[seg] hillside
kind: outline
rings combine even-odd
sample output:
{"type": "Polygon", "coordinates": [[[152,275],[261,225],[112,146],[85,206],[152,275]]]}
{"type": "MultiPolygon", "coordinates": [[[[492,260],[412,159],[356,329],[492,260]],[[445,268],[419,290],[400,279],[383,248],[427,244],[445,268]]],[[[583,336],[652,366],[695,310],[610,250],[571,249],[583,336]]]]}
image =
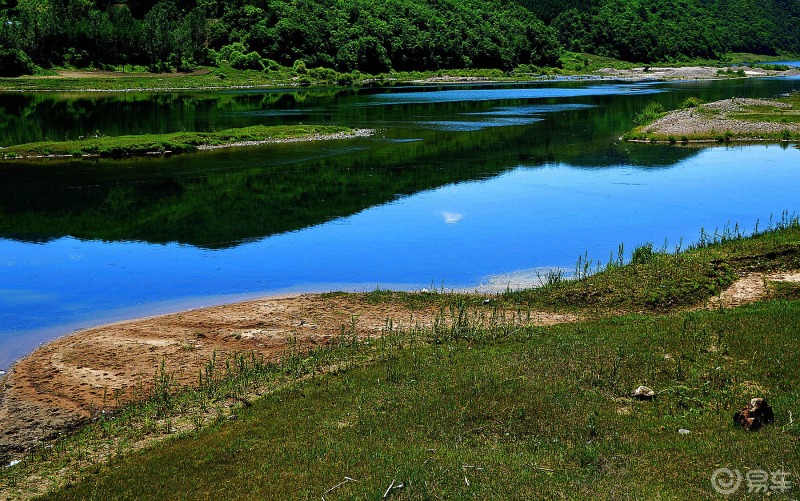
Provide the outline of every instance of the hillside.
{"type": "Polygon", "coordinates": [[[796,0],[738,1],[704,0],[571,0],[567,2],[520,0],[396,0],[385,2],[358,0],[243,0],[236,2],[178,0],[109,2],[93,0],[2,0],[0,8],[0,75],[9,76],[31,73],[38,67],[110,68],[130,64],[164,71],[201,65],[230,65],[236,68],[273,71],[292,66],[300,76],[306,68],[323,67],[342,72],[380,73],[390,71],[489,68],[508,70],[524,65],[555,66],[562,50],[585,52],[637,62],[675,61],[696,58],[720,59],[729,51],[765,54],[800,53],[800,3],[796,0]]]}

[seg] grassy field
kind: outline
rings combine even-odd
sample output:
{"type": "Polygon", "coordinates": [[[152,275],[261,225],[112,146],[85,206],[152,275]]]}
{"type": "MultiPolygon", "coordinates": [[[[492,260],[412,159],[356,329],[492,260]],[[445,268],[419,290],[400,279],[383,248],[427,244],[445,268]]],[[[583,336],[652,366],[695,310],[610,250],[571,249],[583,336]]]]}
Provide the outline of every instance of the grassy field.
{"type": "Polygon", "coordinates": [[[196,151],[201,146],[217,146],[252,141],[279,141],[293,139],[311,138],[322,135],[353,132],[350,128],[335,126],[298,125],[294,126],[255,126],[225,130],[216,132],[180,132],[165,134],[136,135],[111,137],[110,136],[88,137],[75,140],[37,142],[10,146],[0,149],[0,158],[11,159],[50,156],[79,156],[122,157],[131,155],[162,154],[167,152],[175,154],[196,151]]]}
{"type": "MultiPolygon", "coordinates": [[[[786,215],[763,234],[745,238],[734,228],[702,234],[700,244],[677,253],[644,245],[634,249],[631,262],[614,256],[598,270],[593,262],[576,264],[576,281],[550,274],[543,288],[495,296],[488,306],[479,296],[374,292],[367,295],[374,302],[438,303],[442,314],[433,326],[399,331],[388,320],[382,338],[357,340],[346,325],[335,344],[304,353],[290,348],[279,363],[269,364],[244,354],[229,360],[211,360],[193,389],[179,389],[163,370],[140,403],[110,414],[99,413],[93,422],[51,445],[46,444],[15,467],[0,470],[0,486],[13,496],[27,496],[48,479],[59,486],[44,499],[446,499],[617,499],[621,498],[718,499],[710,479],[715,469],[783,471],[793,483],[800,474],[800,351],[798,344],[800,286],[769,283],[769,300],[736,309],[692,311],[682,307],[712,298],[743,272],[800,269],[800,223],[786,215]],[[766,397],[775,410],[775,423],[753,433],[733,425],[732,414],[754,397],[766,397]],[[550,327],[526,326],[528,305],[582,313],[589,320],[550,327]],[[653,388],[658,395],[651,401],[633,401],[629,393],[640,384],[653,388]]],[[[770,491],[778,498],[793,499],[799,486],[788,492],[770,491]]]]}
{"type": "Polygon", "coordinates": [[[391,483],[403,486],[391,494],[393,499],[655,498],[696,499],[714,497],[710,479],[715,468],[785,470],[795,477],[800,473],[800,422],[790,422],[790,413],[800,414],[800,359],[797,348],[798,302],[777,301],[732,311],[685,314],[666,317],[632,316],[543,329],[526,328],[512,334],[482,340],[445,338],[434,344],[422,333],[397,333],[384,338],[372,364],[318,376],[273,393],[236,413],[237,420],[174,439],[159,447],[114,460],[83,481],[45,497],[50,499],[171,498],[284,499],[378,499],[391,483]],[[776,409],[777,423],[754,434],[733,426],[732,413],[756,395],[766,397],[776,409]],[[659,396],[652,402],[636,402],[627,396],[640,383],[655,388],[659,396]],[[348,477],[356,480],[327,491],[348,477]]]}

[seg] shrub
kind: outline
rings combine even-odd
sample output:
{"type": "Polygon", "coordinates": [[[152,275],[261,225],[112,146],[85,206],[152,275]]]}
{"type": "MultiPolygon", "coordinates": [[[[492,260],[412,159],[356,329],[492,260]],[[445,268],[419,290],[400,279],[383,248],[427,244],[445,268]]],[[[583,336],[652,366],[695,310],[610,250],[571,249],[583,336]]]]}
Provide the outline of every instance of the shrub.
{"type": "Polygon", "coordinates": [[[631,263],[635,265],[640,264],[645,264],[649,262],[654,258],[655,254],[653,250],[653,244],[648,242],[635,248],[632,254],[631,259],[631,263]]]}
{"type": "Polygon", "coordinates": [[[241,55],[246,53],[247,51],[244,45],[240,42],[236,42],[222,47],[216,53],[217,60],[218,64],[222,62],[230,62],[233,57],[235,52],[241,55]]]}
{"type": "Polygon", "coordinates": [[[296,60],[293,66],[294,71],[298,75],[306,75],[308,72],[307,66],[306,66],[305,62],[301,60],[296,60]]]}
{"type": "Polygon", "coordinates": [[[686,109],[695,108],[700,106],[704,103],[701,99],[694,97],[688,97],[680,106],[681,109],[686,109]]]}
{"type": "Polygon", "coordinates": [[[231,54],[230,64],[234,68],[242,70],[250,69],[254,70],[263,71],[264,67],[261,56],[256,51],[252,51],[246,54],[235,52],[231,54]]]}
{"type": "Polygon", "coordinates": [[[24,51],[17,49],[0,49],[0,76],[7,77],[15,77],[27,74],[31,74],[35,71],[36,66],[24,51]]]}
{"type": "Polygon", "coordinates": [[[272,71],[274,72],[281,71],[282,67],[279,63],[271,59],[265,59],[264,58],[263,63],[267,71],[272,71]]]}
{"type": "Polygon", "coordinates": [[[664,106],[657,102],[649,102],[641,112],[634,117],[634,123],[639,126],[645,125],[653,122],[659,118],[664,114],[664,106]]]}

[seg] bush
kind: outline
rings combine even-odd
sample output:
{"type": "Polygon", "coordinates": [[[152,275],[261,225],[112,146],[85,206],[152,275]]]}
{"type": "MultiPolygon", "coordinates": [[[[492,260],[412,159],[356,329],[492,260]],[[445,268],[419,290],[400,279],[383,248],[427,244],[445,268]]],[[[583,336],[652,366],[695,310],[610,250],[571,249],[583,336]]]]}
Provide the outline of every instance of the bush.
{"type": "Polygon", "coordinates": [[[649,102],[641,112],[634,117],[634,121],[635,125],[640,126],[648,124],[653,122],[662,116],[664,112],[664,106],[657,102],[649,102]]]}
{"type": "Polygon", "coordinates": [[[645,264],[649,262],[654,258],[655,254],[653,250],[653,243],[647,243],[642,245],[635,248],[632,254],[631,259],[631,263],[635,265],[640,264],[645,264]]]}
{"type": "Polygon", "coordinates": [[[27,74],[32,74],[36,68],[36,66],[26,53],[18,49],[0,49],[0,76],[7,77],[15,77],[27,74]]]}
{"type": "Polygon", "coordinates": [[[247,51],[246,47],[240,42],[236,42],[222,47],[216,53],[217,60],[218,64],[222,62],[228,62],[230,63],[235,53],[242,55],[246,53],[247,51]]]}
{"type": "Polygon", "coordinates": [[[281,65],[277,62],[271,59],[265,59],[264,58],[263,63],[267,71],[271,71],[275,72],[283,70],[282,69],[281,65]]]}
{"type": "Polygon", "coordinates": [[[705,103],[701,99],[694,97],[688,97],[680,106],[681,109],[687,109],[699,107],[705,103]]]}
{"type": "Polygon", "coordinates": [[[230,63],[233,68],[244,70],[249,69],[263,71],[264,67],[261,56],[256,51],[252,51],[246,54],[243,54],[239,52],[233,52],[231,55],[230,63]]]}

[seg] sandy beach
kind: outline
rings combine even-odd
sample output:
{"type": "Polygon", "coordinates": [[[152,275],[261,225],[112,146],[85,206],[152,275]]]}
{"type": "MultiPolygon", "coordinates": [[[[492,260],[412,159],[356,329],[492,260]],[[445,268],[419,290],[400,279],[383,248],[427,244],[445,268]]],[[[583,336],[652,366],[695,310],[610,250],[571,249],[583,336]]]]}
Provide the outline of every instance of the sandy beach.
{"type": "MultiPolygon", "coordinates": [[[[220,361],[232,353],[259,353],[269,360],[278,360],[293,339],[301,349],[332,343],[343,331],[364,338],[380,336],[390,319],[395,329],[431,325],[439,313],[433,301],[424,308],[414,309],[398,302],[371,303],[365,294],[302,294],[287,296],[277,296],[114,323],[77,331],[43,346],[16,363],[3,378],[0,387],[0,459],[17,457],[26,450],[90,418],[93,414],[125,404],[153,383],[162,363],[181,385],[195,385],[199,371],[214,354],[220,361]]],[[[753,273],[743,276],[719,296],[706,304],[691,308],[729,308],[757,301],[767,294],[765,284],[769,281],[800,281],[800,272],[753,273]]],[[[532,325],[549,325],[580,320],[576,315],[533,311],[530,316],[532,325]]]]}
{"type": "MultiPolygon", "coordinates": [[[[256,352],[271,360],[278,360],[292,338],[301,349],[332,342],[344,331],[363,338],[380,336],[390,318],[395,329],[431,324],[438,311],[432,306],[417,311],[396,303],[372,304],[361,294],[305,294],[267,298],[115,323],[78,331],[49,343],[16,363],[4,378],[0,393],[0,454],[15,455],[80,423],[95,413],[112,409],[127,402],[153,382],[162,362],[180,385],[196,384],[198,372],[214,354],[220,361],[230,354],[256,352]]],[[[535,322],[543,325],[573,320],[575,316],[541,313],[533,316],[535,322]]]]}

